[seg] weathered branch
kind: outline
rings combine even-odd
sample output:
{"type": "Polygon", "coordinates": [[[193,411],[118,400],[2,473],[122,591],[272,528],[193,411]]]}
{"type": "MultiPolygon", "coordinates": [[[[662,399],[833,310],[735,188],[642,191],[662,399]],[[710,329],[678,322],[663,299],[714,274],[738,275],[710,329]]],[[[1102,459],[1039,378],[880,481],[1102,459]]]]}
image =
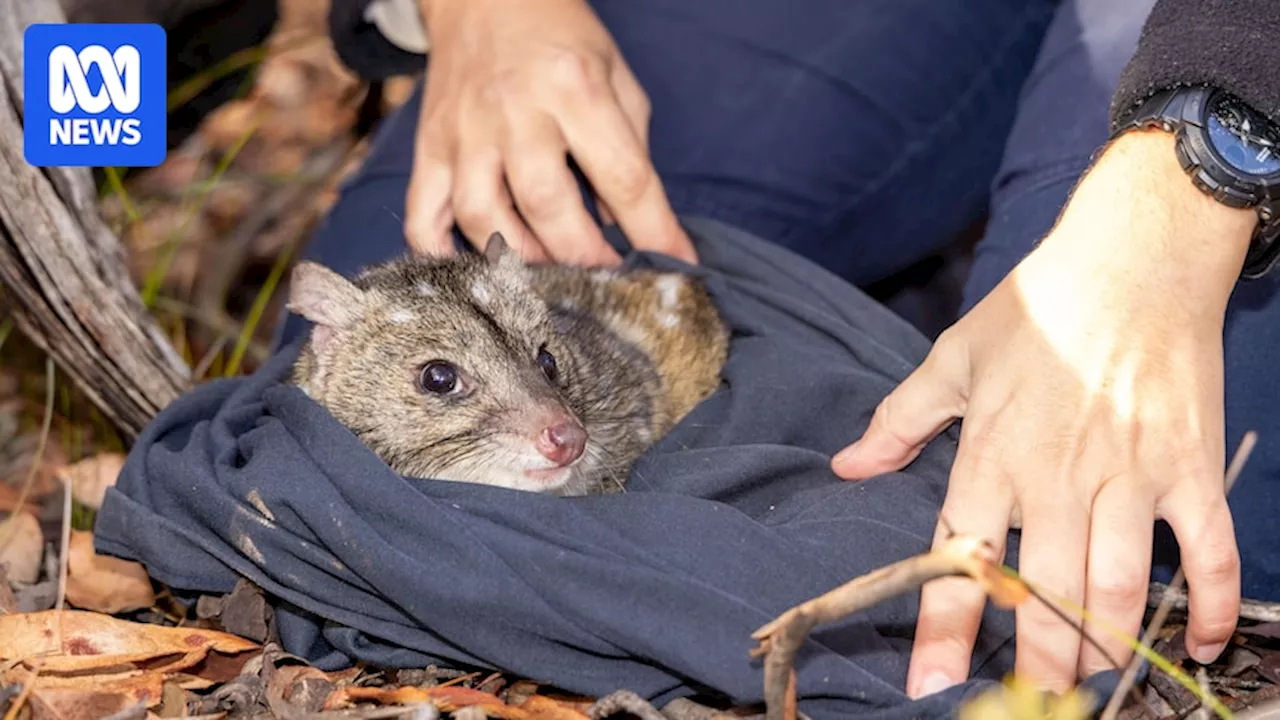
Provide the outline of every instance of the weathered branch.
{"type": "Polygon", "coordinates": [[[0,0],[0,178],[0,281],[20,329],[54,358],[64,373],[127,434],[135,436],[150,419],[188,385],[189,369],[146,309],[128,272],[122,245],[100,218],[92,179],[88,168],[35,168],[26,163],[23,153],[22,41],[25,28],[33,22],[65,22],[57,0],[0,0]]]}
{"type": "Polygon", "coordinates": [[[820,624],[833,621],[874,605],[886,599],[918,588],[926,582],[946,576],[967,575],[982,584],[1001,604],[1016,602],[1007,598],[1007,593],[1021,594],[1020,586],[1010,582],[1003,582],[991,544],[973,536],[956,535],[932,552],[912,557],[857,578],[838,588],[790,609],[752,634],[761,644],[750,653],[754,657],[764,656],[764,691],[767,720],[795,720],[797,704],[793,663],[796,654],[813,628],[820,624]]]}
{"type": "MultiPolygon", "coordinates": [[[[1280,602],[1270,602],[1247,598],[1241,598],[1239,617],[1245,620],[1267,623],[1273,623],[1280,622],[1280,602]]],[[[1174,588],[1158,582],[1153,582],[1149,584],[1147,607],[1152,608],[1158,607],[1168,593],[1169,599],[1169,609],[1183,612],[1187,612],[1189,598],[1186,590],[1181,588],[1174,588]]]]}

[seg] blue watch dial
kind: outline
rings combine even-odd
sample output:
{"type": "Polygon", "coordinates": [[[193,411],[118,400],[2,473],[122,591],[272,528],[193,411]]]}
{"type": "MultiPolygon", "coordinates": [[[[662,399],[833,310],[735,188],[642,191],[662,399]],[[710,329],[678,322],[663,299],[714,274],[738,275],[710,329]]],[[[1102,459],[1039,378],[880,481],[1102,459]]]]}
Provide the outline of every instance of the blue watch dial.
{"type": "Polygon", "coordinates": [[[1224,95],[1209,110],[1206,123],[1209,139],[1215,151],[1229,164],[1238,170],[1251,175],[1266,176],[1280,172],[1280,134],[1270,122],[1247,106],[1232,97],[1224,95]]]}

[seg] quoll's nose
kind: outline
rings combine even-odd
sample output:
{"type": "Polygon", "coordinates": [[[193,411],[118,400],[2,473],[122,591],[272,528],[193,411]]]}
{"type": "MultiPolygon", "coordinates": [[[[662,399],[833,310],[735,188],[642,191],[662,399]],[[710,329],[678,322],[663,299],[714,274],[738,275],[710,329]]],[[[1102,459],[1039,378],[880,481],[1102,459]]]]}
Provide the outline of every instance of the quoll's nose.
{"type": "Polygon", "coordinates": [[[567,421],[554,424],[544,427],[537,440],[536,445],[538,450],[544,457],[560,466],[565,466],[571,464],[581,456],[584,450],[587,438],[587,434],[584,428],[575,421],[567,421]]]}

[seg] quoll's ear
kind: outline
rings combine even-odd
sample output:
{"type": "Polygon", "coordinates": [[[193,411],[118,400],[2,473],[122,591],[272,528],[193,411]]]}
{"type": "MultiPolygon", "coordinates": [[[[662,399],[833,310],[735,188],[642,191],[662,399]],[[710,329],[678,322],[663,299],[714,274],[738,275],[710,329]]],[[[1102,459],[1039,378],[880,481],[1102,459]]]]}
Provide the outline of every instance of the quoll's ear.
{"type": "Polygon", "coordinates": [[[493,232],[488,238],[486,247],[484,251],[484,255],[487,261],[491,263],[496,263],[500,262],[509,249],[504,237],[500,232],[493,232]]]}
{"type": "Polygon", "coordinates": [[[507,243],[504,236],[499,232],[494,232],[489,236],[484,253],[484,256],[488,263],[504,270],[514,270],[524,267],[524,263],[518,252],[514,251],[507,243]]]}
{"type": "Polygon", "coordinates": [[[321,326],[335,328],[346,326],[359,318],[364,300],[363,292],[343,276],[326,267],[310,261],[302,261],[295,266],[291,276],[288,309],[321,326]]]}

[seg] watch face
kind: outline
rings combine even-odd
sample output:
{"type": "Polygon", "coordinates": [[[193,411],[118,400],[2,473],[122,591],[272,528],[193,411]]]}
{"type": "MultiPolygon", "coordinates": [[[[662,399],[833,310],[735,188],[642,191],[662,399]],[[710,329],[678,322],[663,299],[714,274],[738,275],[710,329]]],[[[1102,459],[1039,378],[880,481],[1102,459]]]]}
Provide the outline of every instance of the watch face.
{"type": "Polygon", "coordinates": [[[1214,150],[1229,164],[1238,170],[1251,175],[1265,176],[1280,172],[1280,135],[1275,126],[1249,107],[1228,95],[1222,93],[1208,110],[1207,131],[1214,150]]]}

